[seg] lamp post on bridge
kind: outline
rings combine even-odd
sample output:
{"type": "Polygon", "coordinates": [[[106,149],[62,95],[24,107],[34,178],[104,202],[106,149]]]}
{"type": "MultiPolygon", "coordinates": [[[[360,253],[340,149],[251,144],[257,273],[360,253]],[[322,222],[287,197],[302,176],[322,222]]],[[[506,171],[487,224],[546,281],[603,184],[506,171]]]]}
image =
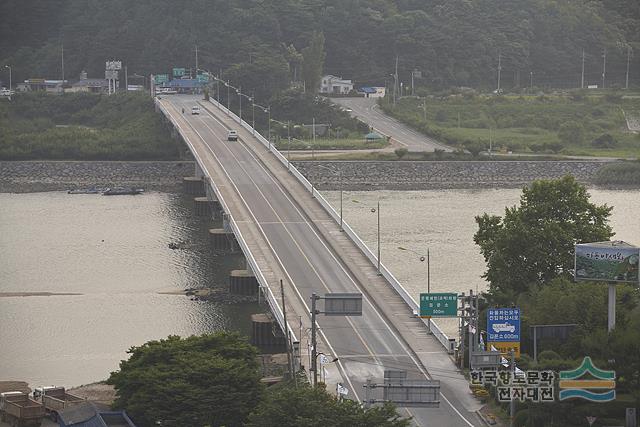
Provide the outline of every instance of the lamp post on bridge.
{"type": "Polygon", "coordinates": [[[429,248],[427,248],[427,251],[426,256],[419,253],[411,249],[406,248],[401,246],[396,247],[400,250],[405,251],[411,252],[419,256],[418,260],[423,263],[426,259],[427,265],[427,293],[430,293],[430,255],[429,248]]]}
{"type": "MultiPolygon", "coordinates": [[[[380,242],[381,238],[380,227],[380,202],[378,199],[377,203],[377,207],[370,209],[371,213],[377,213],[377,271],[378,275],[381,275],[381,249],[380,242]]],[[[360,201],[354,199],[353,202],[356,203],[360,203],[360,201]]]]}
{"type": "MultiPolygon", "coordinates": [[[[343,198],[342,171],[341,169],[333,168],[323,165],[318,164],[316,166],[330,171],[338,174],[339,181],[340,195],[340,203],[339,207],[340,221],[340,231],[344,231],[343,226],[343,198]]],[[[312,196],[313,194],[313,183],[312,185],[312,196]]]]}
{"type": "Polygon", "coordinates": [[[9,65],[5,65],[5,68],[8,68],[9,72],[9,91],[11,94],[12,88],[12,67],[9,65]]]}

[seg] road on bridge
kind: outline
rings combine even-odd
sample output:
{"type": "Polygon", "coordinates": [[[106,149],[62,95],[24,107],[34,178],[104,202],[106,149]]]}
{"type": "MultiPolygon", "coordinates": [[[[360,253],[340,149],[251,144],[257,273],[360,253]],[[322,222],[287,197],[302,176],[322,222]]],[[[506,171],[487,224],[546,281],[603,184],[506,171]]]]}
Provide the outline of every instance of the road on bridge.
{"type": "Polygon", "coordinates": [[[351,109],[351,115],[370,125],[377,131],[385,135],[390,137],[411,152],[421,152],[428,151],[432,152],[436,149],[440,149],[448,152],[454,151],[451,147],[444,145],[429,137],[415,130],[382,112],[377,104],[377,98],[366,98],[359,97],[355,98],[335,98],[331,101],[347,109],[351,109]]]}
{"type": "MultiPolygon", "coordinates": [[[[189,130],[188,134],[194,135],[189,141],[204,164],[205,173],[216,168],[221,168],[239,196],[239,200],[251,213],[249,218],[235,218],[237,222],[251,221],[256,223],[286,275],[283,279],[295,285],[297,295],[308,315],[312,291],[320,295],[331,292],[362,292],[369,284],[357,279],[350,268],[344,263],[319,232],[319,228],[328,225],[328,219],[321,224],[311,213],[303,209],[298,194],[294,198],[293,185],[280,182],[259,156],[273,156],[244,129],[214,105],[195,96],[176,95],[163,97],[160,102],[176,124],[189,130]],[[236,142],[227,141],[227,132],[231,127],[238,130],[240,139],[236,142]],[[200,103],[203,107],[199,115],[190,115],[191,107],[200,103]]],[[[352,398],[362,401],[364,397],[363,385],[369,377],[382,383],[384,369],[399,369],[407,371],[410,379],[432,378],[430,374],[377,306],[363,293],[363,317],[318,317],[320,336],[333,356],[338,358],[337,365],[352,398]]],[[[460,397],[464,391],[443,387],[440,408],[417,408],[403,409],[414,418],[418,426],[472,426],[483,425],[477,415],[467,402],[462,403],[460,397]]],[[[449,359],[442,347],[434,347],[439,356],[449,359]]],[[[303,196],[320,207],[307,191],[303,196]]],[[[371,281],[380,280],[371,267],[371,281]]],[[[336,235],[342,236],[335,223],[330,226],[336,228],[336,235]]],[[[460,375],[451,370],[450,375],[460,375]]],[[[210,176],[215,183],[217,176],[210,176]]]]}

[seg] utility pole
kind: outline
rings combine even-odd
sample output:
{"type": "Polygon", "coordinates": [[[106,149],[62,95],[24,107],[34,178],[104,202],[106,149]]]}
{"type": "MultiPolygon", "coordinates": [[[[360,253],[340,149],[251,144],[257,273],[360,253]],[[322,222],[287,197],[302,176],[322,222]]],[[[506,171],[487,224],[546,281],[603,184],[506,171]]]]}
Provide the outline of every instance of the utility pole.
{"type": "Polygon", "coordinates": [[[311,320],[312,326],[311,347],[312,345],[311,353],[312,359],[311,364],[311,368],[313,371],[313,386],[316,387],[317,385],[317,354],[316,327],[316,316],[317,312],[316,307],[316,302],[319,298],[315,292],[313,292],[311,297],[312,301],[312,305],[311,320]]]}
{"type": "Polygon", "coordinates": [[[627,49],[627,59],[626,76],[626,80],[625,89],[628,89],[629,87],[629,78],[630,60],[631,52],[631,48],[628,44],[627,49]]]}
{"type": "MultiPolygon", "coordinates": [[[[512,394],[510,397],[510,427],[514,427],[515,409],[515,400],[512,394]]],[[[515,352],[512,348],[512,350],[510,350],[510,359],[511,365],[510,367],[512,375],[512,382],[515,378],[515,367],[516,369],[515,362],[515,352]]]]}
{"type": "Polygon", "coordinates": [[[396,55],[395,67],[394,82],[393,102],[394,107],[396,104],[397,95],[398,77],[398,55],[396,55]]]}
{"type": "Polygon", "coordinates": [[[239,120],[240,126],[242,123],[242,98],[241,87],[240,85],[238,89],[239,103],[239,120]]]}
{"type": "Polygon", "coordinates": [[[602,80],[602,87],[604,90],[605,86],[606,66],[606,48],[604,48],[603,53],[603,61],[602,80]]]}
{"type": "Polygon", "coordinates": [[[294,375],[291,351],[290,338],[287,320],[285,301],[285,297],[283,285],[283,281],[281,278],[280,283],[281,297],[283,314],[284,326],[285,342],[287,354],[288,367],[290,375],[294,375]]]}
{"type": "Polygon", "coordinates": [[[195,45],[195,61],[196,73],[196,75],[199,67],[198,62],[198,47],[199,46],[195,45]]]}
{"type": "MultiPolygon", "coordinates": [[[[429,248],[427,248],[427,281],[428,293],[430,293],[430,255],[429,248]]],[[[430,323],[429,321],[429,325],[430,327],[430,323]]]]}
{"type": "Polygon", "coordinates": [[[411,96],[414,96],[414,71],[412,71],[411,74],[411,96]]]}
{"type": "Polygon", "coordinates": [[[531,70],[530,75],[530,91],[532,94],[533,84],[533,73],[531,70]]]}
{"type": "Polygon", "coordinates": [[[584,82],[585,64],[585,52],[583,48],[582,53],[582,64],[581,83],[581,89],[584,89],[584,82]]]}
{"type": "Polygon", "coordinates": [[[127,65],[125,65],[125,92],[128,92],[128,72],[127,65]]]}
{"type": "Polygon", "coordinates": [[[497,89],[497,94],[500,94],[501,73],[501,68],[502,70],[501,63],[501,55],[499,52],[498,65],[498,70],[497,89]]]}
{"type": "Polygon", "coordinates": [[[61,62],[62,80],[64,84],[65,73],[64,66],[64,46],[62,42],[61,57],[61,62]]]}

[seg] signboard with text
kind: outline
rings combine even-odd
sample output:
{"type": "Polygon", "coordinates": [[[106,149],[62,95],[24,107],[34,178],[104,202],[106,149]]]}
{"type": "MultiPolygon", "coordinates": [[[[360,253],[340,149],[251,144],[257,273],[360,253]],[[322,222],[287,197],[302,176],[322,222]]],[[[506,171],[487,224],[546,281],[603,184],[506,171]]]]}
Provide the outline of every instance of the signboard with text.
{"type": "Polygon", "coordinates": [[[158,74],[154,76],[154,80],[155,84],[161,84],[165,83],[169,81],[169,77],[168,74],[158,74]]]}
{"type": "Polygon", "coordinates": [[[457,317],[457,305],[458,297],[456,293],[420,293],[420,317],[424,318],[441,317],[457,317]]]}
{"type": "Polygon", "coordinates": [[[581,280],[615,282],[639,283],[638,269],[640,253],[640,248],[628,244],[620,241],[615,242],[602,242],[582,244],[575,245],[575,280],[581,280]]]}
{"type": "Polygon", "coordinates": [[[520,342],[520,312],[519,308],[490,308],[487,312],[487,342],[520,342]]]}
{"type": "Polygon", "coordinates": [[[186,69],[184,68],[173,68],[173,76],[176,77],[181,77],[185,75],[186,69]]]}

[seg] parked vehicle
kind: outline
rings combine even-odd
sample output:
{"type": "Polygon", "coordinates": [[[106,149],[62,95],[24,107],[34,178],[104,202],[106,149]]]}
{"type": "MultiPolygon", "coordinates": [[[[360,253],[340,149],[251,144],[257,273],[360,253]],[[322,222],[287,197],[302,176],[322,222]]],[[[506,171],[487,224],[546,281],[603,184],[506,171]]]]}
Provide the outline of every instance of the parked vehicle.
{"type": "Polygon", "coordinates": [[[237,141],[238,139],[238,134],[236,130],[229,130],[227,140],[230,141],[237,141]]]}
{"type": "Polygon", "coordinates": [[[67,392],[64,387],[51,387],[37,387],[33,393],[34,399],[42,404],[46,413],[52,419],[56,421],[58,417],[58,413],[68,408],[85,402],[85,399],[79,397],[67,392]]]}
{"type": "Polygon", "coordinates": [[[0,393],[0,417],[2,421],[8,423],[13,427],[21,427],[40,426],[45,414],[45,409],[42,404],[30,398],[28,393],[17,392],[8,392],[0,393]]]}

